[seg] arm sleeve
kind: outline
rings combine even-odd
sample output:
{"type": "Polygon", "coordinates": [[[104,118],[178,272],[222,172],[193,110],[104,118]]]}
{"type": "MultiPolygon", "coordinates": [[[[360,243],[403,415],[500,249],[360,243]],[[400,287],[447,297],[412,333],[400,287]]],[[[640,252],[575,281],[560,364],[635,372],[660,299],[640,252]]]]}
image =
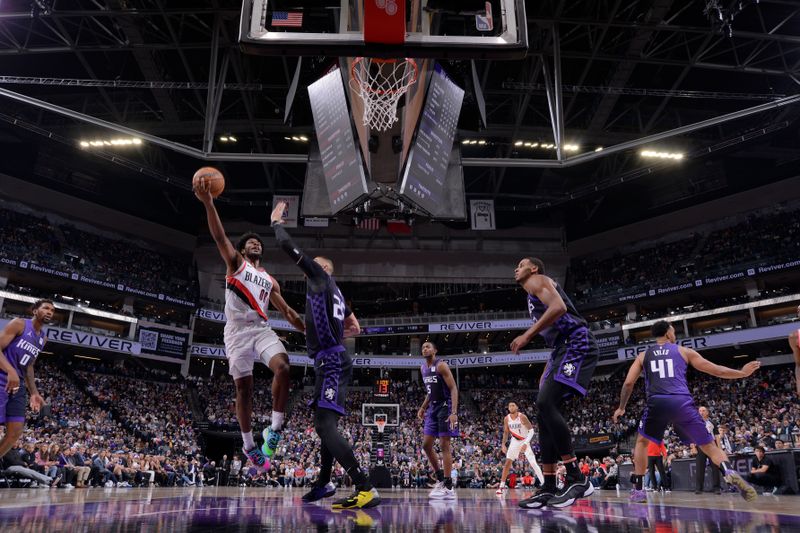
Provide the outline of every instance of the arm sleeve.
{"type": "Polygon", "coordinates": [[[328,275],[321,266],[308,257],[304,253],[292,240],[285,228],[279,224],[274,224],[273,227],[277,241],[282,250],[294,261],[307,277],[309,286],[314,290],[325,287],[327,283],[328,275]]]}

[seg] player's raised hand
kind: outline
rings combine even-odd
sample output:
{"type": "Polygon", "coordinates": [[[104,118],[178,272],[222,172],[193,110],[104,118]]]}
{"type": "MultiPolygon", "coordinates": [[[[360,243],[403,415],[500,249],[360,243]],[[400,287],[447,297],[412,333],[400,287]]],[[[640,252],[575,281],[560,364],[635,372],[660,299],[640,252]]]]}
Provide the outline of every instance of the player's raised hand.
{"type": "Polygon", "coordinates": [[[201,176],[193,185],[193,191],[195,195],[201,202],[205,204],[213,202],[213,198],[210,191],[210,182],[205,178],[201,176]]]}
{"type": "Polygon", "coordinates": [[[272,212],[270,219],[272,224],[283,224],[284,222],[283,218],[283,214],[286,208],[287,203],[281,200],[276,206],[272,212]]]}
{"type": "Polygon", "coordinates": [[[754,372],[760,368],[761,364],[759,361],[751,361],[742,367],[741,371],[745,375],[743,376],[748,377],[754,373],[754,372]]]}
{"type": "Polygon", "coordinates": [[[618,423],[620,417],[622,417],[625,413],[625,409],[619,408],[617,409],[616,409],[612,417],[612,419],[614,423],[618,423]]]}

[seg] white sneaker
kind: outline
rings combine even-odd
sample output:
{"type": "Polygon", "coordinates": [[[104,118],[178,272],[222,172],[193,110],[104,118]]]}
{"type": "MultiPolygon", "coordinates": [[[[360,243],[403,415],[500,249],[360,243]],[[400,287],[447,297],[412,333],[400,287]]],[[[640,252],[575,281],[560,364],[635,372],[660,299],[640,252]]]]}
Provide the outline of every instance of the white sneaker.
{"type": "Polygon", "coordinates": [[[75,487],[72,484],[68,483],[62,488],[68,489],[72,489],[75,487]]]}
{"type": "Polygon", "coordinates": [[[502,495],[507,490],[507,486],[504,484],[498,487],[496,491],[496,495],[502,495]]]}
{"type": "Polygon", "coordinates": [[[104,485],[105,488],[110,488],[114,487],[114,483],[110,480],[107,480],[105,484],[104,485]]]}
{"type": "Polygon", "coordinates": [[[429,494],[429,499],[444,499],[444,496],[446,489],[443,481],[437,481],[432,489],[429,494]]]}
{"type": "Polygon", "coordinates": [[[444,486],[443,492],[443,496],[438,499],[447,500],[453,500],[457,499],[456,493],[454,489],[449,489],[445,487],[444,486]]]}

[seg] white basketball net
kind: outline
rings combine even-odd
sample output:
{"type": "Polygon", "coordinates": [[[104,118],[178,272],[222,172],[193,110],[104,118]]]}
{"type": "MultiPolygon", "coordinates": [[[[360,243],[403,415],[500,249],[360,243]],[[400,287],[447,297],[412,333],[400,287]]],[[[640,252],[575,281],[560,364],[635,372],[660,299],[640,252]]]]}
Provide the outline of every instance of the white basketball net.
{"type": "Polygon", "coordinates": [[[379,131],[386,131],[398,120],[397,113],[397,107],[400,97],[407,92],[410,86],[417,81],[418,73],[418,68],[415,60],[410,58],[389,60],[364,57],[359,57],[354,60],[351,70],[350,86],[353,90],[357,91],[364,104],[363,125],[379,131]]]}

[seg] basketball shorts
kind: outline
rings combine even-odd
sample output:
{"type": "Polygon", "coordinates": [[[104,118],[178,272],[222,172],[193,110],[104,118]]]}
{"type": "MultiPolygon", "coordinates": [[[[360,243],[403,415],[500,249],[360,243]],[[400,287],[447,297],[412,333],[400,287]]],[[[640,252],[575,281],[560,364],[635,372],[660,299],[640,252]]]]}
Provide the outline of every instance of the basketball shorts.
{"type": "MultiPolygon", "coordinates": [[[[525,444],[524,440],[512,437],[509,444],[507,448],[506,459],[512,460],[516,460],[518,459],[523,447],[525,444]]],[[[531,444],[528,444],[529,449],[531,444]]]]}
{"type": "Polygon", "coordinates": [[[563,384],[571,388],[580,395],[585,396],[599,358],[599,350],[595,338],[587,328],[582,327],[573,331],[568,335],[557,339],[555,347],[545,369],[543,380],[552,380],[563,384]]]}
{"type": "Polygon", "coordinates": [[[343,347],[339,346],[331,349],[318,352],[314,358],[315,380],[315,392],[309,404],[311,407],[329,409],[341,415],[346,415],[346,400],[347,388],[351,380],[352,372],[352,360],[343,347]]]}
{"type": "Polygon", "coordinates": [[[431,403],[428,407],[425,414],[423,432],[425,436],[442,437],[459,437],[458,427],[451,430],[448,418],[451,413],[451,405],[447,402],[431,403]]]}
{"type": "Polygon", "coordinates": [[[698,446],[708,444],[715,439],[709,432],[695,405],[692,397],[687,395],[653,395],[648,398],[637,432],[652,442],[659,443],[663,440],[664,433],[668,426],[672,425],[675,432],[681,439],[684,444],[694,443],[698,446]]]}
{"type": "Polygon", "coordinates": [[[224,329],[224,339],[230,375],[235,379],[252,375],[255,362],[258,358],[267,366],[273,356],[283,353],[287,353],[285,348],[278,336],[266,322],[261,321],[257,322],[227,322],[224,329]]]}
{"type": "Polygon", "coordinates": [[[5,373],[0,373],[0,424],[4,424],[7,422],[25,422],[25,417],[26,407],[28,402],[27,393],[24,381],[20,380],[20,388],[16,393],[12,394],[6,392],[7,376],[5,373]]]}

